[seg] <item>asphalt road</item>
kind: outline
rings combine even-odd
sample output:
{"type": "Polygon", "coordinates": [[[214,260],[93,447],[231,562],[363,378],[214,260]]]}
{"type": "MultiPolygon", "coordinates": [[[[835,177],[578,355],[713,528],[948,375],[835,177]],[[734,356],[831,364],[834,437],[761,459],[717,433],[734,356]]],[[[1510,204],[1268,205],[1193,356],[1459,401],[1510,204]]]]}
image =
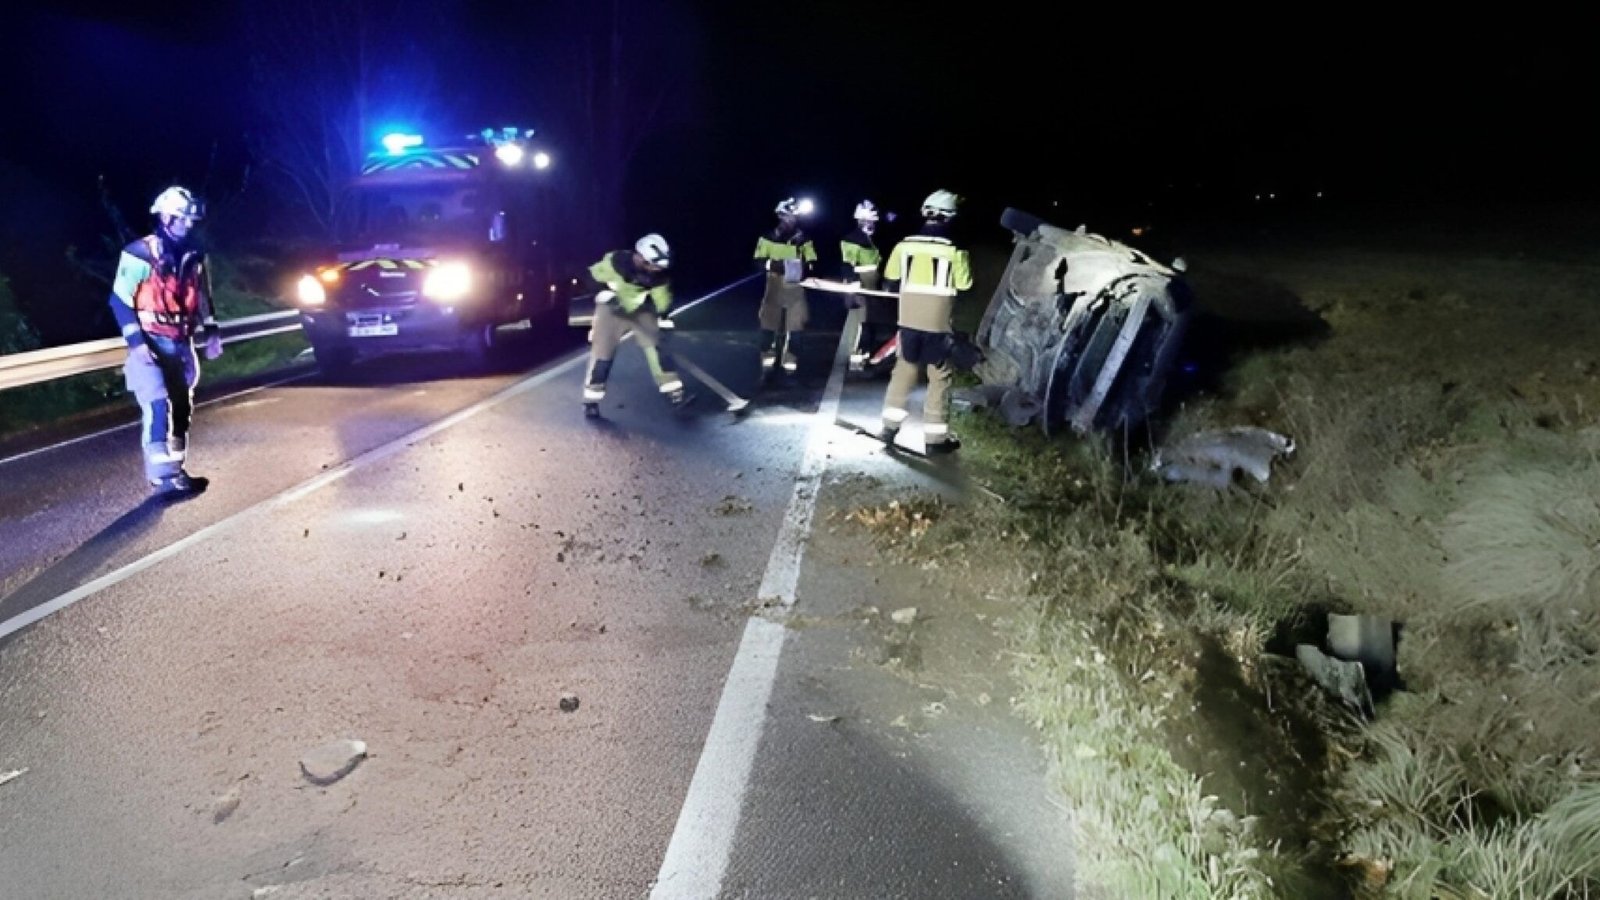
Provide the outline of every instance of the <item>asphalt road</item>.
{"type": "Polygon", "coordinates": [[[696,363],[756,404],[736,419],[707,388],[688,412],[673,413],[655,393],[636,346],[622,347],[602,421],[584,420],[571,334],[514,333],[493,372],[473,372],[442,356],[399,356],[368,361],[338,384],[311,376],[206,405],[195,424],[190,470],[213,479],[204,496],[171,506],[146,502],[133,431],[119,430],[0,462],[0,780],[0,846],[0,897],[17,898],[163,897],[1055,897],[1071,893],[1065,817],[1042,796],[1042,765],[1016,721],[969,705],[919,730],[890,725],[899,706],[927,712],[928,699],[873,670],[872,649],[885,637],[854,614],[870,598],[889,607],[928,589],[906,575],[877,585],[858,554],[814,526],[862,495],[840,473],[961,494],[959,472],[904,465],[832,424],[835,410],[870,424],[883,384],[847,385],[836,375],[839,309],[818,297],[819,330],[804,337],[800,375],[759,389],[754,324],[758,285],[747,283],[685,313],[675,341],[696,363]],[[311,784],[299,767],[307,752],[339,738],[365,741],[368,756],[334,784],[311,784]],[[795,628],[803,612],[839,627],[795,628]]]}

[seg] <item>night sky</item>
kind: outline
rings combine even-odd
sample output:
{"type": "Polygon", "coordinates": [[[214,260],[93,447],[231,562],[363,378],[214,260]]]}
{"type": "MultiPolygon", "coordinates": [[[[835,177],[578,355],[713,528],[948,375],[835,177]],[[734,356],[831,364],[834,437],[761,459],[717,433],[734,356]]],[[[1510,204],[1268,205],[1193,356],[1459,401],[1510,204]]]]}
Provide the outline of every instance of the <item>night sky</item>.
{"type": "MultiPolygon", "coordinates": [[[[392,88],[393,107],[425,133],[513,122],[535,124],[567,163],[599,158],[581,133],[583,47],[607,45],[613,12],[623,20],[624,131],[637,136],[608,236],[619,241],[640,229],[661,230],[723,272],[737,266],[782,195],[812,192],[840,227],[861,195],[906,211],[939,186],[967,195],[976,219],[1013,204],[1097,224],[1152,208],[1203,217],[1266,191],[1290,199],[1322,191],[1330,201],[1593,199],[1600,146],[1589,134],[1598,80],[1588,25],[1502,11],[1500,20],[1428,22],[1306,7],[1267,17],[1225,16],[1210,8],[1176,14],[1135,6],[962,4],[943,14],[924,2],[723,3],[627,0],[514,4],[367,0],[359,6],[372,26],[374,106],[392,88]]],[[[150,194],[174,179],[226,194],[243,185],[228,232],[294,230],[281,188],[253,164],[261,121],[251,60],[271,37],[261,12],[308,5],[288,2],[56,3],[7,23],[0,50],[9,106],[0,177],[8,201],[0,223],[0,269],[24,286],[16,255],[93,242],[109,230],[95,184],[101,174],[137,229],[150,194]]],[[[328,54],[296,56],[296,71],[321,71],[328,54]]],[[[317,6],[355,10],[355,3],[326,0],[317,6]]]]}

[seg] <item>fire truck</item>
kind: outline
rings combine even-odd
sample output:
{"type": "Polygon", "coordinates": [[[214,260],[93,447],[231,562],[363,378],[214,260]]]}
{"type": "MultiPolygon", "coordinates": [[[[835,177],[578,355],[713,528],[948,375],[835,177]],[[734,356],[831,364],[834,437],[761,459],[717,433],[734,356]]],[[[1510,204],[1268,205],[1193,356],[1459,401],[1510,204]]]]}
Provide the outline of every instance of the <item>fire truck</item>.
{"type": "Polygon", "coordinates": [[[388,135],[383,152],[369,154],[351,185],[337,231],[337,244],[313,270],[300,278],[296,291],[303,329],[322,371],[340,373],[359,357],[398,350],[445,349],[485,361],[497,343],[497,328],[526,321],[532,326],[565,315],[565,301],[556,286],[570,269],[558,248],[553,192],[546,180],[553,160],[526,129],[489,129],[447,146],[429,146],[417,135],[388,135]]]}

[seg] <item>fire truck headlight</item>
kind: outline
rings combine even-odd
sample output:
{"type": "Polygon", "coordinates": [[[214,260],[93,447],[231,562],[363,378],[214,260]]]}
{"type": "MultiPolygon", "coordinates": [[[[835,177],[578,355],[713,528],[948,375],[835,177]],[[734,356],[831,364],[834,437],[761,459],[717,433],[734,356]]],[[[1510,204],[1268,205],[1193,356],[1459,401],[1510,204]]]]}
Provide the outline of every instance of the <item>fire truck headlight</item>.
{"type": "Polygon", "coordinates": [[[552,159],[550,155],[542,150],[533,154],[533,164],[536,169],[541,170],[549,168],[552,163],[552,159]]]}
{"type": "Polygon", "coordinates": [[[322,283],[315,276],[308,274],[300,279],[297,285],[297,296],[300,303],[305,306],[322,306],[326,300],[326,293],[322,283]]]}
{"type": "Polygon", "coordinates": [[[459,262],[440,264],[429,271],[423,283],[423,294],[430,299],[439,302],[453,302],[461,299],[470,291],[472,281],[470,269],[465,263],[459,262]]]}
{"type": "Polygon", "coordinates": [[[495,154],[498,160],[507,167],[515,167],[521,162],[524,156],[524,150],[520,145],[509,143],[504,143],[495,148],[495,154]]]}

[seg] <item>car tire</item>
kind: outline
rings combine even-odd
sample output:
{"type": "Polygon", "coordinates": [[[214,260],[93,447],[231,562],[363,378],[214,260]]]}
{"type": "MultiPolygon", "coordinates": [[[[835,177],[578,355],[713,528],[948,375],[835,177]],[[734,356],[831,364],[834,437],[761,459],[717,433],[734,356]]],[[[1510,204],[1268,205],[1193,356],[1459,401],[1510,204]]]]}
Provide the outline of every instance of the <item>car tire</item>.
{"type": "Polygon", "coordinates": [[[1040,226],[1046,223],[1041,219],[1023,211],[1008,207],[1002,214],[1000,221],[1001,225],[1020,235],[1025,236],[1031,234],[1040,226]]]}
{"type": "Polygon", "coordinates": [[[466,334],[463,339],[464,347],[468,355],[475,364],[480,365],[489,364],[498,346],[498,337],[495,326],[491,323],[474,326],[466,334]]]}
{"type": "Polygon", "coordinates": [[[355,349],[350,347],[313,343],[313,354],[319,371],[328,376],[334,377],[346,374],[356,359],[355,349]]]}

